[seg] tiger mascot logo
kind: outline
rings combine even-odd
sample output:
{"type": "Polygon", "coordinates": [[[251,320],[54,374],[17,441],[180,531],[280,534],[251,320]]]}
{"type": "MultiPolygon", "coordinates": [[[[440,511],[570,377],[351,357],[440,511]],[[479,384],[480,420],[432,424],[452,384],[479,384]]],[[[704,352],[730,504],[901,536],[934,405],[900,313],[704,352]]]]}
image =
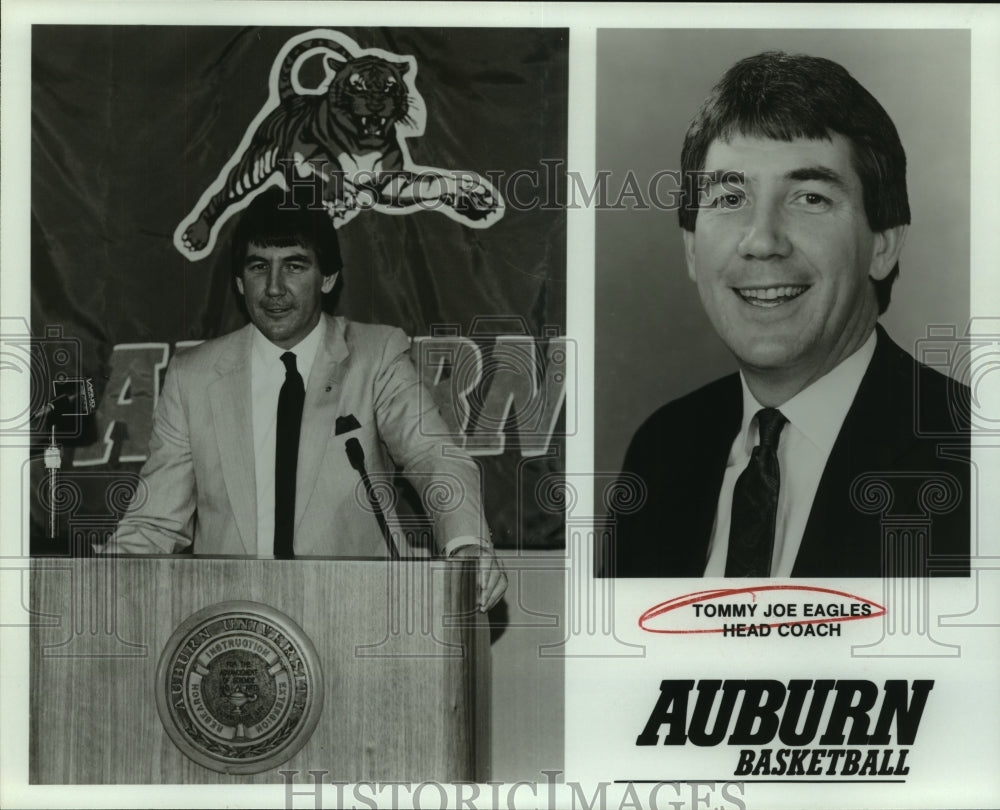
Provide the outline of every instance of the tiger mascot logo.
{"type": "Polygon", "coordinates": [[[426,121],[425,103],[415,86],[416,59],[377,49],[361,49],[350,37],[330,29],[316,29],[289,39],[277,56],[271,68],[268,100],[248,127],[238,148],[174,233],[174,246],[191,261],[201,259],[212,252],[222,224],[269,186],[293,187],[314,184],[336,228],[342,226],[367,208],[389,214],[407,214],[417,210],[434,209],[469,227],[485,229],[503,217],[504,203],[496,189],[478,173],[418,166],[412,162],[406,140],[423,134],[426,121]],[[304,63],[321,56],[324,79],[315,87],[302,86],[299,75],[304,63]]]}

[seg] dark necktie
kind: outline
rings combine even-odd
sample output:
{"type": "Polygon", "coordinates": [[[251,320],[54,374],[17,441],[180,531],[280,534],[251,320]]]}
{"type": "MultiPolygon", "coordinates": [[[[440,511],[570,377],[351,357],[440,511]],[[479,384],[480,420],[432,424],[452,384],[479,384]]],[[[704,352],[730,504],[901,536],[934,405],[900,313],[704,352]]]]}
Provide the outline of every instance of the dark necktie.
{"type": "Polygon", "coordinates": [[[304,386],[302,378],[296,368],[296,359],[294,353],[286,352],[280,357],[286,368],[286,377],[279,394],[277,416],[275,463],[274,554],[276,558],[293,558],[293,544],[296,478],[296,472],[301,422],[304,399],[304,386]]]}
{"type": "Polygon", "coordinates": [[[734,488],[727,561],[725,577],[764,577],[769,575],[774,542],[780,479],[777,450],[780,433],[787,420],[777,409],[766,408],[759,411],[756,416],[760,438],[759,445],[753,448],[749,463],[738,479],[734,488]]]}

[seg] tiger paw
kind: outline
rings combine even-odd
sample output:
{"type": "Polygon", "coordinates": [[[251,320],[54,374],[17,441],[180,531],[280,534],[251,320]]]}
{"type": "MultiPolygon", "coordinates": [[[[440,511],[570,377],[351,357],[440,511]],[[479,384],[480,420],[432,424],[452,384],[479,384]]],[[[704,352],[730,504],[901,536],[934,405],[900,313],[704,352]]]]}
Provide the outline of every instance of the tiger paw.
{"type": "Polygon", "coordinates": [[[207,245],[210,234],[210,227],[203,217],[195,221],[192,225],[187,228],[182,236],[182,241],[185,247],[192,252],[201,250],[207,245]]]}
{"type": "Polygon", "coordinates": [[[478,183],[471,187],[463,183],[463,185],[453,193],[442,195],[442,200],[457,213],[471,221],[478,221],[487,219],[497,212],[498,202],[492,190],[484,184],[478,183]]]}
{"type": "Polygon", "coordinates": [[[360,213],[362,209],[356,205],[356,201],[353,195],[346,199],[323,200],[323,204],[335,228],[338,228],[350,221],[360,213]]]}
{"type": "Polygon", "coordinates": [[[323,204],[331,218],[337,219],[345,216],[355,210],[354,197],[352,196],[330,200],[324,200],[323,204]]]}

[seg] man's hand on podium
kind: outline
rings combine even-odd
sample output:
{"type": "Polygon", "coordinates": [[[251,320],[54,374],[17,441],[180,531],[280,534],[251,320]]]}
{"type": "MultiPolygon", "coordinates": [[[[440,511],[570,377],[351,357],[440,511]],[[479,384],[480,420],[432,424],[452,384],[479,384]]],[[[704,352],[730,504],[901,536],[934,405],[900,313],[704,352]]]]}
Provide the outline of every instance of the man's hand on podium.
{"type": "Polygon", "coordinates": [[[467,545],[458,549],[452,554],[452,558],[478,558],[478,607],[481,612],[486,612],[497,604],[505,592],[507,585],[507,578],[500,561],[496,556],[493,549],[476,545],[467,545]]]}

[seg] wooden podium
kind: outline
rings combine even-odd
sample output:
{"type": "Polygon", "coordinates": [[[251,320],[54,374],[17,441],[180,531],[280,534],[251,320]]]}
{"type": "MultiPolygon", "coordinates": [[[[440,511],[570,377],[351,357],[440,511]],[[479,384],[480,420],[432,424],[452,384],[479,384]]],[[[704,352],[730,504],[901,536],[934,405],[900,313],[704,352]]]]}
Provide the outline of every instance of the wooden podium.
{"type": "MultiPolygon", "coordinates": [[[[322,781],[486,781],[489,777],[489,623],[476,609],[476,570],[474,561],[322,559],[270,560],[194,557],[106,557],[85,559],[34,558],[31,573],[30,777],[32,784],[103,784],[281,782],[280,770],[298,771],[294,781],[312,780],[307,771],[327,771],[322,781]],[[182,689],[193,690],[195,716],[205,712],[200,700],[216,682],[216,703],[257,725],[249,732],[239,725],[238,740],[266,729],[272,718],[249,714],[251,701],[275,700],[274,688],[241,687],[239,677],[229,678],[225,699],[218,693],[219,673],[240,673],[235,666],[207,673],[230,653],[219,653],[213,633],[231,646],[269,647],[270,639],[226,638],[223,627],[238,626],[230,619],[202,625],[186,643],[203,662],[170,659],[170,649],[194,614],[233,602],[245,611],[262,605],[261,633],[271,634],[268,610],[289,618],[316,655],[303,669],[294,650],[261,653],[295,663],[315,713],[312,729],[299,729],[300,749],[259,773],[233,775],[199,763],[176,742],[161,717],[171,702],[171,672],[188,679],[182,689]]],[[[279,698],[290,682],[276,662],[279,698]]]]}

